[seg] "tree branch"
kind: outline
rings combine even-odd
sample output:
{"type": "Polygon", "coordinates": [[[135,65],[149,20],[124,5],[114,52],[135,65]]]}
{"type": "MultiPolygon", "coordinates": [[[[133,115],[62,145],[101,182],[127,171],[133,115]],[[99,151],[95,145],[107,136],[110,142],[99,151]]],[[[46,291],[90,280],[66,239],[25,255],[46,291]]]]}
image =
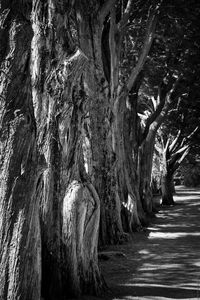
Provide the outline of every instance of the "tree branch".
{"type": "Polygon", "coordinates": [[[102,23],[103,22],[104,22],[105,17],[107,16],[113,6],[115,5],[116,1],[114,0],[105,0],[104,4],[102,6],[99,11],[99,17],[102,23]]]}
{"type": "Polygon", "coordinates": [[[160,1],[153,10],[151,7],[151,9],[147,27],[145,41],[144,39],[144,43],[141,54],[139,58],[136,66],[132,71],[129,78],[127,85],[127,89],[130,91],[138,75],[142,69],[145,63],[151,47],[154,37],[155,30],[157,21],[157,16],[159,12],[160,4],[161,6],[162,1],[160,1]]]}
{"type": "Polygon", "coordinates": [[[167,101],[166,102],[170,104],[171,104],[172,100],[171,96],[175,91],[179,83],[182,78],[183,75],[181,73],[177,78],[173,84],[171,89],[170,90],[167,94],[166,96],[167,100],[166,98],[167,101]]]}
{"type": "Polygon", "coordinates": [[[169,147],[169,151],[172,152],[176,147],[180,139],[180,137],[182,130],[179,130],[176,137],[169,147]]]}
{"type": "Polygon", "coordinates": [[[121,20],[119,24],[119,29],[120,31],[124,29],[124,28],[127,24],[132,10],[134,2],[133,0],[128,0],[128,2],[126,8],[124,12],[123,18],[121,20]]]}
{"type": "Polygon", "coordinates": [[[166,116],[168,112],[170,103],[168,99],[170,92],[171,94],[173,89],[173,92],[177,85],[173,84],[172,86],[172,80],[169,81],[167,85],[163,83],[165,78],[164,76],[162,83],[158,88],[158,94],[157,98],[158,100],[158,104],[157,108],[150,116],[147,120],[146,124],[141,141],[143,141],[147,136],[151,125],[154,123],[154,125],[152,129],[155,131],[157,131],[157,130],[163,121],[166,116]]]}
{"type": "MultiPolygon", "coordinates": [[[[177,87],[179,82],[182,77],[183,76],[179,76],[179,77],[174,83],[168,92],[166,91],[164,91],[164,95],[162,95],[162,90],[161,93],[161,98],[165,98],[162,101],[164,100],[164,105],[160,114],[154,122],[156,122],[155,125],[155,129],[159,127],[162,123],[166,117],[169,111],[170,107],[170,106],[172,102],[171,96],[173,92],[174,92],[177,87]]],[[[172,84],[170,83],[167,85],[169,86],[172,84]]]]}
{"type": "Polygon", "coordinates": [[[173,158],[174,157],[178,154],[180,154],[186,150],[189,146],[190,145],[186,145],[180,148],[179,147],[179,151],[178,149],[174,154],[173,153],[171,157],[173,158]]]}
{"type": "Polygon", "coordinates": [[[187,146],[187,147],[183,153],[182,153],[181,157],[180,157],[175,161],[173,167],[172,165],[172,169],[173,173],[174,173],[176,169],[177,169],[184,159],[188,154],[190,150],[190,146],[187,146]]]}
{"type": "Polygon", "coordinates": [[[195,135],[199,128],[199,126],[197,126],[191,133],[188,137],[186,137],[182,140],[181,145],[182,146],[187,142],[189,142],[194,135],[195,135]]]}
{"type": "Polygon", "coordinates": [[[157,98],[158,102],[157,108],[155,110],[149,117],[146,122],[145,128],[143,133],[142,140],[143,142],[144,138],[145,140],[147,136],[149,131],[150,126],[157,118],[160,114],[163,108],[165,103],[165,99],[161,97],[161,95],[160,86],[158,89],[158,94],[157,98]]]}
{"type": "Polygon", "coordinates": [[[169,149],[170,142],[170,138],[169,136],[164,147],[164,151],[168,151],[169,149]]]}
{"type": "Polygon", "coordinates": [[[182,158],[183,153],[191,146],[187,145],[181,148],[177,151],[175,152],[177,153],[172,154],[168,162],[170,166],[170,168],[173,168],[174,164],[180,159],[181,156],[182,158]]]}
{"type": "Polygon", "coordinates": [[[110,56],[110,77],[111,95],[114,100],[114,96],[115,90],[118,84],[118,71],[119,63],[118,59],[117,46],[121,46],[119,45],[117,45],[116,42],[115,37],[116,33],[120,34],[116,25],[116,10],[114,5],[111,9],[110,16],[110,27],[109,38],[110,56]]]}
{"type": "Polygon", "coordinates": [[[187,140],[189,140],[193,137],[200,127],[198,125],[191,133],[187,138],[187,140]]]}

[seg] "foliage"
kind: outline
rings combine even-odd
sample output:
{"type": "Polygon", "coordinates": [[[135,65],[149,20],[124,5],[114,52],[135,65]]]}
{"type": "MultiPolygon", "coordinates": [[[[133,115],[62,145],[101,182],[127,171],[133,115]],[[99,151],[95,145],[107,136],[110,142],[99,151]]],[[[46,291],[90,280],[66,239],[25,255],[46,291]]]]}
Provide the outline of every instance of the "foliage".
{"type": "Polygon", "coordinates": [[[200,165],[199,152],[199,148],[198,150],[198,154],[196,153],[195,152],[193,148],[193,150],[184,161],[182,165],[178,168],[177,173],[178,174],[183,177],[184,185],[188,186],[189,187],[195,187],[200,185],[200,165]]]}
{"type": "Polygon", "coordinates": [[[197,166],[190,167],[186,173],[185,171],[184,178],[184,185],[188,186],[189,187],[195,187],[200,185],[200,167],[199,165],[195,165],[197,166]]]}

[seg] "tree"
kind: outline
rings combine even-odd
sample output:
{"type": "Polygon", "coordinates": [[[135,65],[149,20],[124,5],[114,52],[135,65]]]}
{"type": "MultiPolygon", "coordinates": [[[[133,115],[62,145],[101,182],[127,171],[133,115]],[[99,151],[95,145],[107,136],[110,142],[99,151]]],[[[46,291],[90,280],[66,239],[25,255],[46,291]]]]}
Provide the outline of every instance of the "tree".
{"type": "Polygon", "coordinates": [[[87,58],[80,49],[75,49],[70,33],[70,29],[68,21],[69,13],[69,6],[65,6],[63,1],[57,3],[51,0],[47,3],[35,1],[19,6],[13,1],[10,5],[1,0],[1,19],[2,23],[1,36],[1,81],[2,85],[1,96],[3,103],[1,115],[1,130],[2,146],[1,159],[2,163],[1,184],[1,241],[3,246],[1,254],[1,296],[5,299],[10,298],[14,299],[19,298],[40,299],[42,288],[42,296],[49,299],[62,299],[67,294],[79,294],[83,292],[90,292],[97,293],[102,288],[102,282],[97,263],[97,250],[100,206],[99,198],[92,184],[85,173],[83,143],[84,139],[83,128],[84,104],[85,100],[81,76],[86,63],[87,58]]]}
{"type": "Polygon", "coordinates": [[[160,15],[156,37],[147,62],[145,68],[145,81],[140,92],[140,98],[147,102],[145,110],[143,104],[143,110],[139,113],[147,120],[144,121],[144,136],[141,141],[140,164],[140,193],[144,208],[146,212],[151,213],[152,209],[151,178],[152,162],[156,133],[162,123],[167,117],[170,111],[177,102],[179,103],[180,96],[187,92],[188,83],[185,82],[190,78],[193,78],[197,71],[194,68],[194,60],[197,67],[199,63],[198,56],[198,40],[195,45],[191,42],[197,37],[198,28],[195,23],[196,17],[196,12],[200,10],[197,3],[195,12],[189,13],[191,9],[185,1],[181,7],[176,2],[172,4],[167,3],[163,4],[163,8],[160,15]],[[178,80],[173,89],[173,78],[178,80]],[[160,102],[160,95],[163,100],[160,102]],[[162,94],[167,96],[163,98],[162,94]]]}
{"type": "Polygon", "coordinates": [[[186,138],[181,137],[181,131],[179,131],[175,137],[169,136],[167,140],[164,143],[162,139],[162,177],[161,181],[162,193],[162,204],[165,205],[172,205],[174,204],[173,195],[174,189],[173,176],[175,172],[189,152],[191,147],[191,142],[192,138],[195,134],[198,128],[194,129],[191,134],[186,138]]]}
{"type": "MultiPolygon", "coordinates": [[[[154,142],[156,132],[176,101],[181,97],[181,113],[188,108],[184,94],[195,99],[198,79],[198,66],[194,71],[192,65],[187,63],[189,59],[196,63],[199,44],[190,47],[191,41],[197,33],[197,26],[193,26],[184,23],[185,14],[188,13],[188,6],[183,6],[183,11],[178,9],[173,23],[167,22],[167,27],[158,17],[162,1],[126,0],[91,1],[79,0],[71,1],[41,0],[8,1],[0,0],[0,97],[1,143],[0,160],[1,164],[0,183],[0,240],[1,244],[0,269],[0,299],[64,299],[68,296],[79,296],[84,293],[99,294],[104,287],[104,281],[99,271],[97,254],[98,238],[101,245],[119,243],[124,239],[126,232],[141,228],[146,221],[146,214],[151,213],[152,207],[149,194],[144,197],[149,186],[154,142]],[[173,24],[177,24],[177,38],[172,37],[173,24]],[[139,117],[144,116],[147,111],[148,117],[141,126],[139,117]],[[183,43],[182,26],[187,29],[188,33],[183,43]],[[167,40],[166,47],[162,45],[163,35],[167,40]],[[179,82],[179,75],[184,71],[184,79],[179,82]],[[161,78],[155,77],[158,69],[161,78]],[[177,61],[183,65],[176,68],[177,61]]],[[[187,133],[183,133],[181,142],[172,147],[175,152],[169,163],[180,153],[175,163],[180,162],[184,151],[178,148],[186,138],[187,133]]],[[[165,20],[174,16],[174,12],[169,5],[169,15],[163,14],[165,20]]],[[[163,130],[163,141],[167,140],[167,132],[163,130]]],[[[174,136],[174,130],[169,141],[175,141],[174,136]]],[[[195,13],[191,17],[197,19],[195,13]]]]}
{"type": "Polygon", "coordinates": [[[140,193],[144,209],[146,213],[151,215],[155,209],[153,206],[153,203],[151,187],[152,167],[154,150],[156,135],[161,125],[167,117],[171,106],[175,101],[173,95],[176,90],[179,83],[180,78],[175,79],[165,77],[162,82],[158,88],[158,92],[156,100],[154,97],[151,98],[152,104],[150,108],[152,112],[147,119],[144,127],[143,134],[141,138],[140,157],[140,162],[139,160],[140,168],[140,193]],[[166,83],[167,79],[169,81],[166,83]]]}
{"type": "Polygon", "coordinates": [[[0,21],[1,25],[0,34],[0,76],[1,88],[0,92],[1,110],[0,114],[1,124],[0,132],[1,142],[1,150],[0,154],[1,168],[0,179],[0,240],[1,246],[0,269],[0,299],[40,299],[41,281],[41,243],[39,213],[39,199],[34,197],[39,178],[46,167],[45,160],[42,154],[39,154],[36,137],[36,128],[33,103],[31,92],[30,59],[31,51],[31,42],[33,34],[30,21],[31,11],[30,4],[24,5],[22,1],[0,1],[0,21]]]}
{"type": "Polygon", "coordinates": [[[86,173],[84,162],[84,144],[85,136],[83,131],[85,114],[87,113],[85,95],[82,76],[88,62],[88,59],[81,49],[75,47],[70,22],[70,5],[61,1],[49,1],[47,5],[42,2],[34,1],[32,16],[34,33],[33,41],[32,70],[33,98],[35,109],[38,132],[37,138],[40,149],[44,154],[47,162],[48,168],[40,179],[37,189],[36,197],[40,199],[40,207],[42,242],[42,296],[46,299],[62,299],[69,295],[78,295],[82,293],[98,293],[102,287],[102,282],[97,261],[97,251],[100,205],[99,197],[90,179],[86,173]]]}
{"type": "MultiPolygon", "coordinates": [[[[133,1],[128,1],[123,9],[116,1],[109,1],[102,6],[97,4],[77,2],[75,6],[76,17],[78,26],[78,36],[80,36],[80,46],[83,52],[87,54],[90,63],[85,73],[84,80],[84,84],[86,88],[86,94],[90,104],[87,129],[94,162],[90,169],[95,187],[100,197],[101,205],[101,215],[100,240],[101,244],[119,242],[124,237],[120,214],[122,202],[129,210],[128,230],[131,231],[134,226],[140,226],[137,205],[142,210],[138,195],[136,168],[136,164],[131,157],[132,150],[128,149],[129,145],[128,139],[125,136],[124,130],[126,126],[124,118],[128,111],[126,108],[126,99],[129,99],[129,94],[134,94],[133,86],[138,90],[138,77],[142,69],[152,43],[156,20],[159,7],[152,5],[149,10],[149,19],[147,16],[148,9],[146,7],[145,18],[145,25],[147,24],[145,41],[139,57],[138,62],[124,81],[122,79],[120,64],[121,64],[122,48],[125,36],[125,29],[129,27],[129,21],[134,5],[133,1]],[[122,142],[126,139],[126,147],[122,142]],[[92,25],[92,31],[89,29],[92,25]]],[[[132,112],[136,115],[136,111],[132,109],[132,112]]],[[[131,17],[134,19],[135,15],[131,17]]]]}
{"type": "Polygon", "coordinates": [[[195,147],[196,149],[191,149],[190,153],[188,155],[183,163],[177,170],[175,174],[176,177],[180,176],[183,180],[184,185],[188,187],[196,187],[199,185],[200,177],[199,155],[199,151],[198,147],[195,147]]]}
{"type": "MultiPolygon", "coordinates": [[[[196,97],[192,99],[191,97],[187,98],[190,94],[183,94],[178,105],[177,109],[172,109],[168,117],[163,124],[157,137],[158,142],[157,145],[157,150],[159,150],[158,146],[160,141],[160,153],[162,168],[162,200],[163,204],[173,204],[173,193],[174,189],[173,176],[174,174],[190,151],[194,151],[197,146],[199,142],[199,115],[195,113],[197,110],[198,102],[196,101],[196,97]],[[195,104],[197,105],[195,110],[195,104]]],[[[194,88],[190,85],[191,89],[194,88]]]]}
{"type": "MultiPolygon", "coordinates": [[[[137,101],[137,96],[141,81],[141,73],[150,50],[153,41],[156,24],[157,16],[159,12],[160,2],[158,2],[154,5],[150,5],[148,11],[140,15],[146,16],[144,23],[146,27],[143,34],[145,40],[136,52],[135,57],[137,57],[137,63],[123,73],[124,79],[122,79],[117,71],[120,70],[120,60],[116,60],[116,57],[119,57],[119,50],[122,46],[121,42],[124,33],[124,29],[130,15],[129,1],[123,17],[116,25],[114,10],[112,16],[113,24],[111,35],[111,103],[113,103],[113,114],[114,118],[113,125],[113,138],[117,161],[116,165],[118,177],[118,186],[122,203],[128,213],[129,218],[128,223],[128,231],[132,231],[133,228],[141,228],[141,222],[145,222],[145,218],[142,206],[140,201],[138,187],[137,165],[138,153],[138,146],[137,101]],[[114,38],[114,34],[118,34],[121,39],[119,39],[117,44],[114,38]]],[[[137,23],[137,19],[133,17],[133,22],[137,23]]],[[[133,4],[130,0],[130,5],[134,5],[133,4]]]]}
{"type": "Polygon", "coordinates": [[[109,85],[107,81],[107,75],[105,72],[105,62],[103,58],[105,58],[103,43],[103,35],[106,29],[104,28],[105,20],[109,14],[111,8],[115,1],[108,1],[103,4],[84,1],[77,1],[75,4],[75,14],[77,22],[77,27],[80,46],[82,50],[88,56],[88,65],[85,71],[83,78],[88,105],[88,120],[85,127],[86,133],[88,137],[89,147],[88,151],[92,152],[91,153],[92,160],[89,164],[89,170],[88,175],[91,179],[99,196],[101,209],[100,234],[100,243],[103,244],[115,243],[121,240],[123,232],[120,215],[120,205],[118,197],[116,195],[116,182],[113,165],[115,159],[113,151],[110,130],[111,113],[109,95],[109,85]]]}

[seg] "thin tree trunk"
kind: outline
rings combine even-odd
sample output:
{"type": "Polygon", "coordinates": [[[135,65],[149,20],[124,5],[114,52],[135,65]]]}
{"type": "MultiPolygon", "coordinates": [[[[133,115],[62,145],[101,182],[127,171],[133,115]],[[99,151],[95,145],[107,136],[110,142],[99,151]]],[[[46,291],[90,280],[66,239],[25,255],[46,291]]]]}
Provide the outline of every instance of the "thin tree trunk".
{"type": "Polygon", "coordinates": [[[149,215],[151,215],[153,211],[153,197],[151,189],[151,185],[152,165],[154,148],[155,138],[155,134],[150,131],[146,139],[143,143],[140,150],[140,161],[139,159],[140,167],[140,195],[144,211],[149,215]]]}
{"type": "Polygon", "coordinates": [[[161,184],[162,194],[162,205],[174,205],[173,192],[172,184],[173,176],[169,173],[163,173],[162,176],[161,184]]]}

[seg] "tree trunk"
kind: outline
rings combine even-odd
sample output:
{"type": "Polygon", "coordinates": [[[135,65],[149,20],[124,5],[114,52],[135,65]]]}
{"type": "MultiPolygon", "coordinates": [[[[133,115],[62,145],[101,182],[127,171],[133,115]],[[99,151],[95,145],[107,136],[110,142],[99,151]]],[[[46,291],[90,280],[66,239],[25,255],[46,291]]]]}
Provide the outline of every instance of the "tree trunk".
{"type": "Polygon", "coordinates": [[[162,157],[162,173],[161,182],[162,200],[162,205],[172,205],[174,204],[173,193],[173,176],[174,172],[170,165],[170,158],[169,145],[168,140],[163,150],[162,157]]]}
{"type": "Polygon", "coordinates": [[[173,192],[173,187],[172,183],[173,179],[173,175],[169,172],[162,174],[161,186],[162,192],[162,205],[174,205],[173,192]]]}
{"type": "Polygon", "coordinates": [[[1,109],[0,114],[1,126],[0,130],[1,142],[0,163],[1,161],[0,186],[0,240],[1,246],[0,269],[0,299],[29,299],[31,300],[40,299],[41,287],[41,244],[39,214],[39,204],[38,200],[35,196],[35,192],[39,177],[45,167],[45,162],[43,157],[39,155],[36,143],[36,130],[31,93],[31,88],[30,71],[29,67],[31,46],[32,32],[31,26],[28,20],[31,12],[27,10],[26,16],[20,3],[16,4],[9,4],[9,1],[0,1],[0,21],[1,25],[0,40],[0,83],[1,81],[0,91],[1,109]]]}
{"type": "Polygon", "coordinates": [[[77,87],[77,77],[76,84],[72,93],[72,98],[73,105],[71,112],[64,111],[59,118],[59,134],[62,147],[62,156],[61,165],[62,165],[60,182],[61,190],[61,199],[63,199],[62,212],[63,219],[62,234],[62,238],[64,245],[64,250],[63,254],[68,274],[68,295],[70,290],[72,295],[89,294],[100,294],[103,288],[103,281],[100,274],[98,266],[97,250],[100,213],[100,202],[99,197],[87,174],[87,170],[85,166],[88,155],[83,148],[83,142],[85,137],[82,133],[85,112],[84,109],[83,85],[80,83],[77,87]],[[62,128],[65,128],[64,133],[62,128]]]}
{"type": "Polygon", "coordinates": [[[50,1],[45,7],[41,1],[34,6],[33,19],[34,37],[33,41],[34,49],[32,58],[33,70],[32,80],[33,84],[34,105],[37,123],[40,128],[38,135],[38,141],[40,148],[44,153],[48,164],[48,168],[40,182],[37,191],[41,204],[42,244],[42,296],[46,299],[65,299],[67,295],[75,296],[85,293],[99,293],[102,287],[102,279],[98,270],[97,249],[100,204],[98,196],[87,175],[84,165],[84,146],[85,140],[84,129],[84,118],[87,114],[88,109],[81,77],[87,62],[87,58],[78,48],[75,52],[73,45],[70,44],[70,36],[66,21],[69,7],[65,7],[64,2],[50,1]],[[45,20],[46,26],[41,26],[41,20],[45,20]]]}
{"type": "Polygon", "coordinates": [[[171,185],[171,187],[173,195],[176,194],[175,186],[174,181],[174,176],[172,176],[171,185]]]}
{"type": "Polygon", "coordinates": [[[125,227],[126,230],[130,232],[136,229],[141,228],[142,224],[140,223],[145,223],[145,216],[140,202],[138,180],[137,169],[138,149],[136,131],[137,133],[136,109],[130,106],[134,104],[129,102],[129,106],[127,110],[128,101],[131,101],[125,91],[120,96],[116,101],[115,106],[115,123],[114,136],[116,153],[117,161],[117,171],[119,188],[121,200],[123,205],[123,209],[122,213],[124,214],[123,218],[125,227]]]}
{"type": "Polygon", "coordinates": [[[94,13],[92,18],[90,14],[86,13],[88,9],[88,2],[84,3],[84,0],[80,7],[80,13],[82,17],[79,21],[79,26],[80,44],[82,51],[88,56],[88,66],[84,78],[85,89],[89,102],[89,120],[87,124],[87,130],[90,142],[90,146],[92,157],[92,164],[89,169],[90,170],[89,175],[94,186],[99,196],[101,205],[100,236],[100,245],[119,243],[123,236],[123,232],[120,213],[121,209],[121,205],[116,191],[115,162],[115,155],[112,148],[112,137],[110,129],[112,121],[112,116],[109,97],[109,87],[104,72],[102,57],[102,36],[103,22],[97,12],[99,10],[94,6],[94,13]]]}
{"type": "Polygon", "coordinates": [[[151,180],[152,170],[153,154],[154,150],[155,134],[154,132],[151,132],[151,128],[146,139],[143,143],[140,149],[140,156],[139,160],[140,168],[140,195],[144,211],[149,215],[151,215],[153,211],[153,197],[151,189],[151,180]]]}

